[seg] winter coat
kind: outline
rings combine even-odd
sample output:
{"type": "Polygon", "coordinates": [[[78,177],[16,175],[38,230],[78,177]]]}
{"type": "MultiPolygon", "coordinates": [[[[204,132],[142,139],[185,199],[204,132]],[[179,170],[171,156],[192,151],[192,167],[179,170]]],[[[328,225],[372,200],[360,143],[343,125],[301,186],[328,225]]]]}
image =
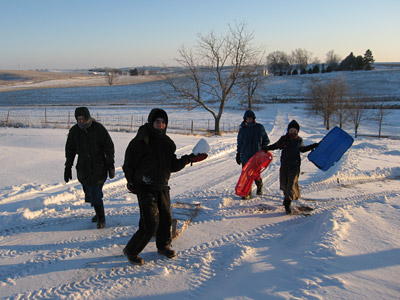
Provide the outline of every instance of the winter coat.
{"type": "Polygon", "coordinates": [[[302,153],[312,150],[314,145],[305,146],[302,139],[299,135],[294,139],[290,138],[288,133],[280,138],[277,142],[273,144],[268,146],[268,150],[273,150],[280,149],[282,150],[280,159],[281,163],[281,167],[289,169],[296,167],[300,167],[301,161],[300,152],[302,153]]]}
{"type": "MultiPolygon", "coordinates": [[[[175,154],[176,148],[175,144],[166,134],[166,129],[163,131],[159,131],[153,128],[154,119],[163,111],[159,109],[153,109],[149,116],[149,122],[140,127],[135,138],[131,140],[126,150],[123,170],[128,183],[133,183],[138,190],[148,189],[146,190],[161,190],[167,187],[171,172],[176,172],[184,168],[187,163],[187,158],[182,158],[178,159],[175,154]]],[[[163,119],[167,121],[167,116],[163,119]]]]}
{"type": "Polygon", "coordinates": [[[249,124],[243,121],[240,126],[239,132],[237,138],[237,151],[240,155],[242,164],[244,166],[250,158],[264,146],[268,145],[270,141],[263,125],[259,123],[251,123],[249,124]]]}
{"type": "Polygon", "coordinates": [[[78,179],[81,184],[90,186],[102,184],[107,180],[107,171],[110,166],[114,164],[114,155],[115,151],[113,142],[108,132],[103,125],[97,122],[93,119],[91,119],[91,125],[87,128],[81,129],[78,124],[74,125],[69,132],[65,148],[66,161],[65,166],[68,167],[72,167],[76,153],[78,157],[76,166],[78,179]]]}

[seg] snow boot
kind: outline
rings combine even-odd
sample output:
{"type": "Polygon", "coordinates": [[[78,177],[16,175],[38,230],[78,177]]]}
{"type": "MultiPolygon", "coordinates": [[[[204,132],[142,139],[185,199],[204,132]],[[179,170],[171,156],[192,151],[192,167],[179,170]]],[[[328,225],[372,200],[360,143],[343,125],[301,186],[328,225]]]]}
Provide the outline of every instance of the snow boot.
{"type": "Polygon", "coordinates": [[[262,195],[263,193],[263,183],[262,179],[258,180],[255,180],[255,185],[256,183],[257,189],[256,194],[258,195],[262,195]]]}
{"type": "Polygon", "coordinates": [[[98,219],[97,213],[93,218],[92,216],[91,222],[96,223],[97,223],[98,219]]]}
{"type": "Polygon", "coordinates": [[[291,200],[287,199],[286,198],[283,202],[284,208],[285,206],[285,211],[287,215],[292,214],[292,211],[290,206],[291,204],[291,200]]]}
{"type": "Polygon", "coordinates": [[[252,191],[250,190],[249,194],[246,196],[241,198],[244,200],[249,200],[252,196],[252,191]]]}
{"type": "Polygon", "coordinates": [[[168,247],[167,247],[163,249],[158,249],[158,253],[165,256],[170,259],[176,256],[176,252],[168,247]]]}
{"type": "Polygon", "coordinates": [[[127,258],[130,263],[136,265],[142,265],[144,264],[144,260],[138,255],[133,255],[129,253],[126,247],[123,249],[123,253],[127,258]]]}
{"type": "Polygon", "coordinates": [[[97,220],[97,228],[100,229],[104,228],[105,227],[106,219],[105,221],[104,205],[102,204],[100,205],[94,205],[94,208],[96,212],[97,220]]]}

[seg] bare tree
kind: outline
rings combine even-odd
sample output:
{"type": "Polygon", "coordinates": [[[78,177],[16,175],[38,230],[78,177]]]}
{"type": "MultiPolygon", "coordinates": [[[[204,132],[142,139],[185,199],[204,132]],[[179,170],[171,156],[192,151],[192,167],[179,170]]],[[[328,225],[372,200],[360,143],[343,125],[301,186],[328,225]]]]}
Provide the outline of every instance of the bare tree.
{"type": "Polygon", "coordinates": [[[349,89],[349,88],[346,82],[345,77],[341,76],[342,77],[337,77],[335,80],[331,81],[332,88],[337,91],[336,92],[336,101],[335,99],[336,107],[336,114],[340,128],[343,128],[344,122],[346,121],[347,113],[347,96],[346,96],[349,89]]]}
{"type": "Polygon", "coordinates": [[[267,62],[268,68],[274,75],[277,73],[281,75],[287,73],[287,72],[290,68],[289,56],[284,52],[282,51],[275,51],[267,55],[267,62]]]}
{"type": "Polygon", "coordinates": [[[247,104],[247,109],[252,110],[254,101],[256,96],[256,92],[258,92],[257,95],[260,96],[260,93],[266,89],[265,82],[267,80],[267,76],[265,67],[264,58],[265,56],[262,54],[255,58],[259,59],[258,60],[249,65],[243,67],[243,71],[240,77],[239,90],[246,100],[247,104]]]}
{"type": "Polygon", "coordinates": [[[252,47],[253,33],[248,31],[245,23],[235,23],[234,26],[229,26],[229,32],[224,36],[218,36],[212,31],[206,35],[198,34],[199,38],[197,46],[194,51],[182,47],[179,51],[179,56],[176,60],[180,65],[184,67],[184,75],[176,77],[172,76],[167,78],[168,83],[178,95],[179,98],[194,102],[196,106],[202,107],[207,111],[211,113],[215,121],[215,125],[214,130],[215,134],[220,134],[220,122],[226,102],[232,97],[234,88],[239,86],[241,79],[241,75],[246,72],[246,67],[259,60],[258,57],[264,53],[263,47],[252,47]]]}
{"type": "Polygon", "coordinates": [[[381,138],[381,133],[383,121],[384,117],[390,114],[390,111],[384,108],[384,103],[385,102],[381,101],[376,118],[379,123],[379,127],[378,134],[379,138],[381,138]]]}
{"type": "Polygon", "coordinates": [[[298,49],[293,50],[291,54],[293,63],[301,70],[306,68],[309,64],[311,60],[312,56],[312,53],[304,49],[302,49],[298,48],[298,49]]]}
{"type": "Polygon", "coordinates": [[[366,109],[364,103],[367,99],[367,98],[360,96],[357,97],[351,96],[349,100],[348,107],[349,114],[352,122],[354,126],[354,130],[355,136],[356,138],[358,134],[358,129],[361,122],[365,117],[366,115],[366,109]]]}
{"type": "Polygon", "coordinates": [[[345,95],[347,90],[347,86],[342,79],[335,78],[327,81],[315,80],[311,81],[308,87],[310,100],[308,108],[309,110],[314,112],[318,115],[323,116],[325,126],[329,131],[331,124],[331,119],[334,114],[338,114],[341,125],[342,124],[345,108],[345,95]]]}
{"type": "Polygon", "coordinates": [[[106,72],[105,76],[106,80],[109,85],[113,85],[115,77],[115,73],[111,72],[106,72]]]}
{"type": "Polygon", "coordinates": [[[308,93],[310,100],[308,107],[308,110],[314,112],[318,115],[321,115],[324,119],[324,124],[329,131],[331,124],[331,118],[336,115],[340,128],[342,128],[347,116],[347,97],[348,87],[346,83],[345,77],[336,77],[325,81],[313,79],[308,86],[308,93]]]}
{"type": "Polygon", "coordinates": [[[341,58],[338,54],[334,53],[334,50],[331,50],[327,52],[326,57],[326,61],[325,61],[328,66],[331,66],[332,70],[337,70],[341,60],[341,58]]]}

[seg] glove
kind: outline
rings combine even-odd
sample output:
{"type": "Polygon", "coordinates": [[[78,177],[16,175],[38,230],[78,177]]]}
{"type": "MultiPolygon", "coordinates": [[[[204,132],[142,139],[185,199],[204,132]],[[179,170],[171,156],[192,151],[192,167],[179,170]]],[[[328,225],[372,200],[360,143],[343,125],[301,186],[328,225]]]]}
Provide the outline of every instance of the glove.
{"type": "Polygon", "coordinates": [[[72,179],[72,171],[71,167],[65,167],[64,174],[64,179],[66,183],[70,182],[68,181],[72,179]]]}
{"type": "Polygon", "coordinates": [[[311,145],[311,149],[313,150],[317,148],[319,145],[319,143],[315,143],[311,145]]]}
{"type": "Polygon", "coordinates": [[[185,155],[185,156],[187,160],[186,164],[198,162],[202,161],[208,157],[208,154],[204,153],[200,153],[196,155],[194,155],[193,153],[189,155],[185,155]]]}
{"type": "Polygon", "coordinates": [[[236,161],[239,166],[241,163],[241,155],[238,151],[236,154],[236,161]]]}
{"type": "Polygon", "coordinates": [[[130,193],[136,194],[136,189],[133,183],[128,182],[127,185],[127,189],[128,189],[130,193]]]}
{"type": "Polygon", "coordinates": [[[114,165],[110,165],[110,167],[108,169],[109,178],[112,179],[115,177],[115,169],[114,165]]]}
{"type": "Polygon", "coordinates": [[[265,145],[261,147],[261,151],[262,150],[266,152],[268,152],[268,150],[269,150],[267,145],[265,145]]]}

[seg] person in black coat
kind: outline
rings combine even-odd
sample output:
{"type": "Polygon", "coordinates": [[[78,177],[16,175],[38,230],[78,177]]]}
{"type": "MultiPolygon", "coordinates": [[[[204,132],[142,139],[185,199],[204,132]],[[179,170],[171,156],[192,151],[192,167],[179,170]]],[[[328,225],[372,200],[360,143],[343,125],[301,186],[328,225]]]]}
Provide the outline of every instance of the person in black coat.
{"type": "Polygon", "coordinates": [[[280,169],[280,188],[284,194],[284,199],[283,204],[287,214],[291,214],[291,202],[301,198],[300,190],[298,182],[300,173],[301,159],[300,154],[314,149],[318,146],[318,142],[307,146],[304,145],[303,140],[298,134],[300,127],[296,120],[292,120],[288,125],[287,131],[286,135],[280,137],[280,139],[275,143],[263,148],[266,151],[280,149],[282,150],[280,160],[281,164],[280,169]]]}
{"type": "MultiPolygon", "coordinates": [[[[253,111],[248,110],[244,113],[243,120],[240,126],[239,132],[237,138],[237,148],[236,161],[238,165],[242,164],[242,167],[244,167],[248,161],[253,155],[264,147],[268,145],[270,141],[263,125],[259,123],[256,123],[256,117],[253,111]]],[[[257,188],[257,195],[262,195],[263,182],[260,175],[255,181],[257,188]]],[[[249,199],[251,196],[251,189],[248,195],[242,199],[249,199]]]]}
{"type": "Polygon", "coordinates": [[[129,191],[137,195],[140,211],[139,228],[129,241],[123,251],[131,264],[144,264],[143,260],[139,255],[156,233],[156,246],[159,253],[169,258],[173,258],[176,254],[171,248],[171,230],[172,222],[170,196],[168,183],[171,172],[176,172],[184,168],[188,163],[200,161],[206,158],[208,154],[189,155],[185,155],[178,159],[175,154],[176,149],[176,145],[166,134],[168,119],[167,113],[163,109],[155,108],[149,114],[147,123],[140,127],[135,138],[131,140],[126,150],[123,168],[127,182],[127,187],[129,191]]]}
{"type": "Polygon", "coordinates": [[[65,151],[66,160],[65,164],[64,179],[67,183],[72,177],[72,167],[76,155],[78,155],[76,167],[78,180],[82,184],[85,196],[85,202],[91,203],[95,210],[96,215],[92,218],[92,222],[97,222],[97,228],[104,228],[105,224],[105,218],[102,187],[108,176],[112,179],[115,175],[114,158],[115,151],[113,142],[108,132],[102,124],[91,118],[88,108],[84,107],[78,107],[75,111],[75,117],[78,123],[69,130],[68,138],[66,142],[65,151]]]}

